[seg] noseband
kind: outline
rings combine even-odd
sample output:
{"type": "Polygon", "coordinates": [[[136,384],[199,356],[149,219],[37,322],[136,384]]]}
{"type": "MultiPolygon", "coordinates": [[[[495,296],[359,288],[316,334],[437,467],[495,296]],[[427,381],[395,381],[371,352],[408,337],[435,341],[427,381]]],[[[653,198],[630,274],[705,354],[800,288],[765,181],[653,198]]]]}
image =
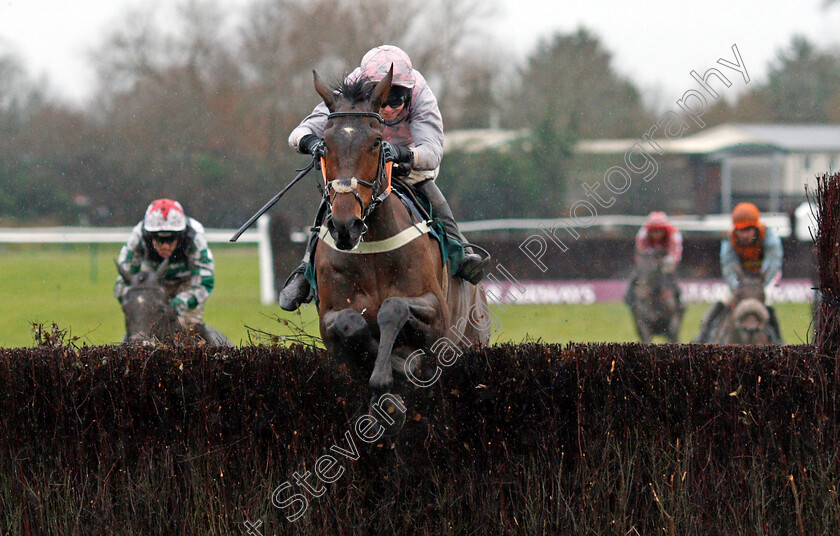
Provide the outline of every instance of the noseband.
{"type": "MultiPolygon", "coordinates": [[[[321,160],[321,168],[325,186],[322,193],[331,211],[332,205],[330,197],[330,189],[334,190],[337,194],[352,193],[360,206],[362,222],[366,219],[374,209],[380,205],[391,192],[391,177],[392,161],[385,162],[385,153],[380,149],[376,176],[373,182],[366,181],[353,177],[328,180],[326,174],[326,166],[322,155],[321,160]],[[357,190],[359,184],[372,190],[372,199],[366,208],[362,199],[357,190]]],[[[386,124],[380,114],[375,112],[353,111],[329,113],[327,120],[344,117],[370,117],[375,119],[382,125],[386,124]]]]}

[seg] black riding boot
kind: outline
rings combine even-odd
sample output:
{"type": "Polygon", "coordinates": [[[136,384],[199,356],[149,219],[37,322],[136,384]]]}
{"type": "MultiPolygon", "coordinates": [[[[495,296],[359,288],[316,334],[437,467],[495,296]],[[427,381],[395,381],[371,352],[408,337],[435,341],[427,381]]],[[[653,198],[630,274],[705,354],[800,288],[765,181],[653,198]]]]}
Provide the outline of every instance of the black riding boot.
{"type": "Polygon", "coordinates": [[[483,257],[475,253],[459,229],[447,201],[433,180],[427,180],[413,186],[414,188],[426,196],[432,206],[433,216],[441,220],[448,235],[457,239],[465,247],[465,254],[455,275],[473,284],[478,284],[484,276],[484,271],[490,261],[489,257],[483,257]]]}
{"type": "Polygon", "coordinates": [[[304,275],[306,267],[309,263],[317,241],[318,229],[322,221],[327,208],[326,200],[322,200],[317,213],[303,259],[300,265],[294,269],[285,282],[283,288],[279,293],[278,302],[282,309],[289,311],[296,311],[302,303],[310,303],[313,298],[311,286],[304,275]]]}
{"type": "Polygon", "coordinates": [[[629,282],[624,296],[624,300],[627,305],[632,309],[634,305],[635,301],[635,297],[634,293],[636,284],[638,279],[638,275],[634,272],[634,273],[629,282]]]}
{"type": "Polygon", "coordinates": [[[781,343],[782,337],[778,320],[775,310],[772,306],[767,306],[767,310],[769,314],[769,323],[771,327],[774,331],[777,338],[777,342],[781,343]]]}
{"type": "Polygon", "coordinates": [[[673,292],[677,308],[680,312],[684,312],[684,307],[681,301],[681,291],[675,275],[672,271],[669,273],[665,274],[667,288],[670,288],[673,292]]]}
{"type": "Polygon", "coordinates": [[[722,314],[726,307],[726,305],[718,300],[713,306],[708,309],[701,322],[701,326],[699,334],[691,342],[700,343],[708,342],[711,335],[712,329],[717,323],[718,317],[722,314]]]}

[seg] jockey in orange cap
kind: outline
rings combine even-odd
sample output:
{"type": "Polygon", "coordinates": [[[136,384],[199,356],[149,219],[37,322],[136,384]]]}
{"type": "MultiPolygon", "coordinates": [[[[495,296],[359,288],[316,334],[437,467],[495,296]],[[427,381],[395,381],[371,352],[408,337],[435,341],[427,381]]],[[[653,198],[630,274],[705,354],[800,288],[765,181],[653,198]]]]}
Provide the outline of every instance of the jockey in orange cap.
{"type": "Polygon", "coordinates": [[[757,207],[751,203],[740,203],[734,209],[732,215],[733,228],[728,238],[721,242],[720,261],[722,274],[729,291],[722,299],[714,304],[707,312],[701,324],[701,330],[694,342],[706,342],[726,307],[732,304],[733,293],[740,286],[740,274],[760,276],[765,290],[765,301],[770,317],[770,322],[780,341],[781,335],[775,311],[771,306],[772,300],[772,287],[776,286],[781,278],[783,251],[781,239],[760,221],[760,213],[757,207]]]}
{"type": "MultiPolygon", "coordinates": [[[[679,291],[674,276],[676,268],[680,262],[682,254],[683,244],[681,233],[673,226],[665,213],[660,211],[654,211],[649,214],[643,226],[639,230],[635,239],[635,261],[638,266],[645,256],[653,256],[660,260],[663,273],[669,277],[669,286],[674,289],[676,298],[679,304],[679,291]]],[[[632,308],[634,295],[633,290],[638,278],[638,273],[634,273],[628,286],[624,301],[632,308]]]]}

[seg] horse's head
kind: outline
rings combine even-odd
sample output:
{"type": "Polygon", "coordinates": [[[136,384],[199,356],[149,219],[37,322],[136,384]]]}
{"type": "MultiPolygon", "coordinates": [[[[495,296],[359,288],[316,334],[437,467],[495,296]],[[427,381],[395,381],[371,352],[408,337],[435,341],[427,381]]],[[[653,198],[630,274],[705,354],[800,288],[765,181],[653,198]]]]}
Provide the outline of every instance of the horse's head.
{"type": "Polygon", "coordinates": [[[754,274],[745,272],[738,266],[735,270],[739,280],[739,286],[733,296],[733,306],[731,327],[732,331],[728,342],[744,344],[766,344],[770,342],[767,330],[769,323],[769,313],[765,304],[765,296],[761,274],[754,274]]]}
{"type": "Polygon", "coordinates": [[[637,297],[642,296],[648,299],[659,296],[664,290],[663,285],[664,280],[662,268],[662,257],[654,253],[646,253],[639,256],[637,263],[637,281],[635,289],[637,293],[637,297]]]}
{"type": "Polygon", "coordinates": [[[746,274],[743,272],[738,272],[739,278],[739,286],[734,294],[734,299],[736,303],[741,301],[750,299],[759,301],[764,304],[765,297],[764,288],[762,282],[762,278],[760,275],[746,274]]]}
{"type": "Polygon", "coordinates": [[[126,327],[127,342],[147,342],[157,338],[163,338],[162,326],[175,317],[174,311],[170,306],[164,289],[160,282],[163,275],[168,267],[169,262],[167,258],[155,271],[142,271],[132,275],[118,266],[117,268],[127,287],[122,303],[126,327]]]}
{"type": "Polygon", "coordinates": [[[740,300],[735,307],[732,314],[735,333],[733,339],[738,342],[745,344],[768,344],[770,341],[767,331],[769,320],[769,313],[763,302],[752,298],[740,300]]]}
{"type": "Polygon", "coordinates": [[[352,82],[345,81],[335,92],[314,73],[315,88],[330,111],[324,134],[324,154],[322,168],[331,215],[327,222],[328,230],[339,249],[350,250],[356,246],[367,229],[365,219],[376,206],[381,203],[390,188],[386,175],[386,164],[382,150],[383,121],[379,113],[382,103],[390,91],[393,69],[376,85],[364,77],[352,82]]]}

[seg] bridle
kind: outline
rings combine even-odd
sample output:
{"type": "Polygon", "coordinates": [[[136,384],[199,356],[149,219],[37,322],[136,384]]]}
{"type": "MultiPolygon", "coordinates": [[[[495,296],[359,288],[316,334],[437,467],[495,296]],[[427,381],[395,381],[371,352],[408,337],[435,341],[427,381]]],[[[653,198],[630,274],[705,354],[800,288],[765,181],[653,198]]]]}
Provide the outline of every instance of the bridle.
{"type": "MultiPolygon", "coordinates": [[[[331,212],[332,209],[332,201],[330,197],[330,190],[334,190],[336,194],[347,193],[352,193],[360,206],[362,223],[372,213],[374,209],[381,205],[391,192],[391,174],[393,162],[385,160],[385,152],[380,149],[376,177],[372,182],[362,180],[355,177],[349,177],[327,180],[325,158],[321,156],[321,169],[324,180],[324,186],[322,190],[322,194],[331,212]],[[358,192],[359,184],[372,190],[372,199],[366,208],[362,199],[358,192]]],[[[376,119],[383,126],[385,122],[379,113],[362,111],[345,111],[329,113],[327,120],[344,117],[368,117],[376,119]]]]}

